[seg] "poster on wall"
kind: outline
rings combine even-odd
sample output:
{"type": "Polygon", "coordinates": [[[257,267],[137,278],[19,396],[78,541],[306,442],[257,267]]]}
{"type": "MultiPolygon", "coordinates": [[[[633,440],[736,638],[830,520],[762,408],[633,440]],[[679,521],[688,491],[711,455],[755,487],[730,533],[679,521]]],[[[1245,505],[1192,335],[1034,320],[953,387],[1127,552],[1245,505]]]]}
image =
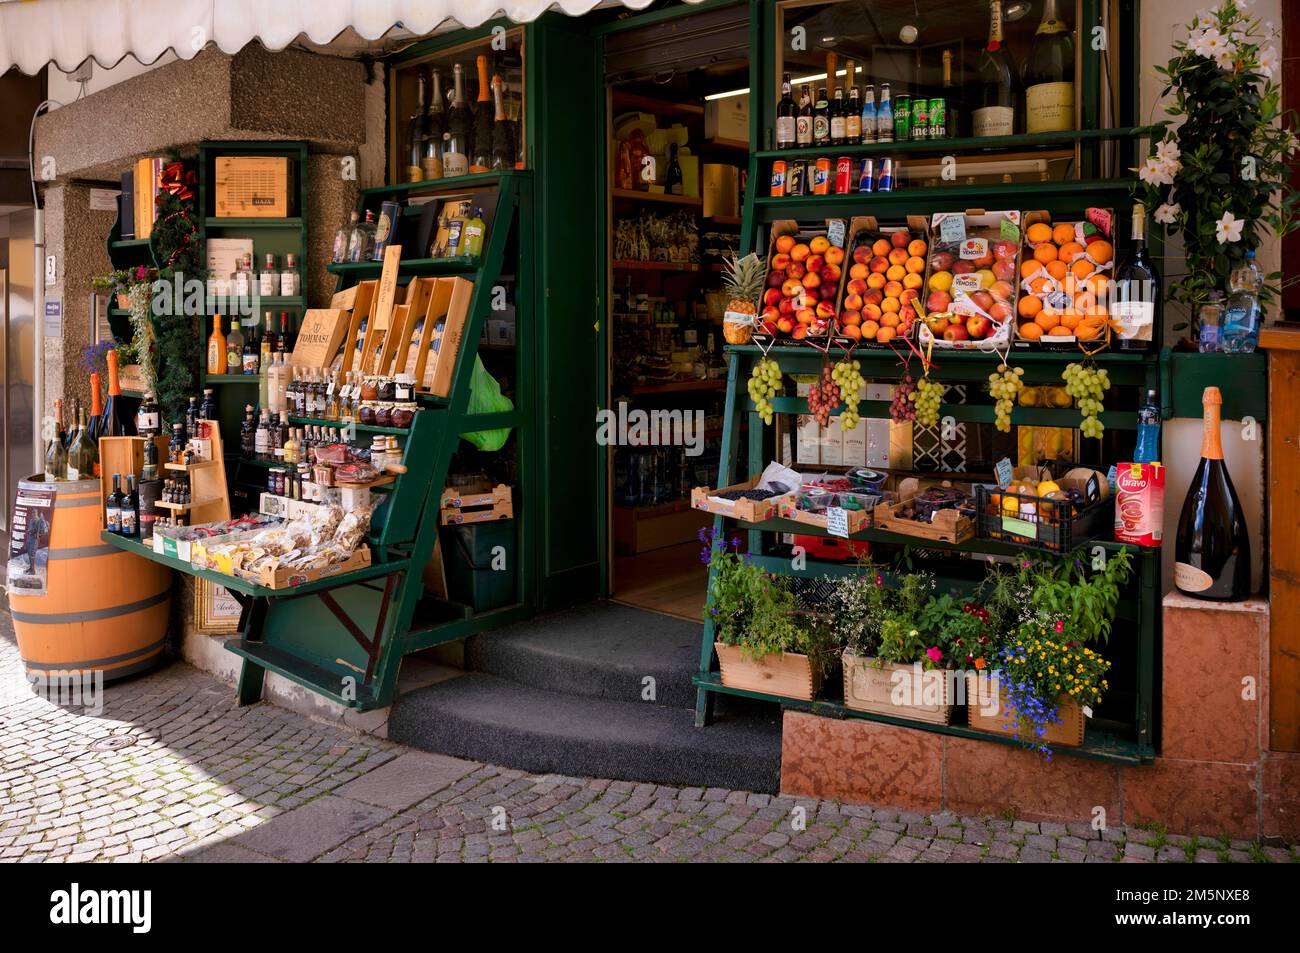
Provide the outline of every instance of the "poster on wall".
{"type": "Polygon", "coordinates": [[[11,532],[7,565],[7,590],[11,595],[40,596],[46,594],[48,553],[56,494],[54,490],[28,488],[20,486],[13,504],[10,523],[11,532]]]}
{"type": "Polygon", "coordinates": [[[205,579],[198,579],[194,591],[195,605],[194,610],[196,629],[211,634],[230,634],[238,631],[242,610],[242,606],[232,593],[224,587],[205,579]]]}

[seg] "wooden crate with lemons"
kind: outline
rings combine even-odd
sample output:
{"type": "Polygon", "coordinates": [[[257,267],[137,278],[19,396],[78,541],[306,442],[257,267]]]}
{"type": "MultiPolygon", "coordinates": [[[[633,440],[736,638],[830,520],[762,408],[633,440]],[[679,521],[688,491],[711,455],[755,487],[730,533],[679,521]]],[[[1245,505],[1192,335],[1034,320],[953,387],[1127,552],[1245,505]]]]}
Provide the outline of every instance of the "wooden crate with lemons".
{"type": "Polygon", "coordinates": [[[1053,220],[1046,211],[1029,211],[1024,214],[1024,242],[1019,269],[1019,295],[1016,305],[1015,348],[1081,351],[1091,354],[1106,348],[1110,343],[1109,294],[1114,268],[1114,218],[1110,209],[1088,208],[1082,219],[1053,220]]]}

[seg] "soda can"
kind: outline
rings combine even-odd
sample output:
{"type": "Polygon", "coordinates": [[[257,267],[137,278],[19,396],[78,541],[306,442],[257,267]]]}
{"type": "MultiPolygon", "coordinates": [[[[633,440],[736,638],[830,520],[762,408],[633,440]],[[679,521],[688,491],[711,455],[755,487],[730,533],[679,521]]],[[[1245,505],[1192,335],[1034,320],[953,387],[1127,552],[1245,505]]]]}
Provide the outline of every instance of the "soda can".
{"type": "Polygon", "coordinates": [[[896,173],[895,161],[891,158],[883,158],[880,163],[879,176],[876,191],[881,192],[892,192],[896,173]]]}
{"type": "Polygon", "coordinates": [[[786,196],[800,196],[805,195],[806,165],[803,159],[797,159],[789,162],[786,174],[786,196]]]}
{"type": "Polygon", "coordinates": [[[771,179],[770,196],[775,197],[783,197],[786,193],[786,186],[787,164],[784,160],[777,160],[773,162],[771,179]]]}
{"type": "Polygon", "coordinates": [[[916,97],[911,100],[911,112],[910,139],[928,139],[929,131],[928,121],[930,100],[925,97],[916,97]]]}
{"type": "Polygon", "coordinates": [[[930,98],[928,118],[929,138],[934,139],[946,138],[948,135],[946,123],[947,115],[946,99],[941,97],[930,98]]]}
{"type": "Polygon", "coordinates": [[[831,179],[831,164],[829,158],[817,158],[813,174],[812,195],[824,195],[830,193],[831,179]]]}
{"type": "Polygon", "coordinates": [[[912,117],[911,98],[909,94],[900,94],[893,99],[894,141],[906,141],[910,138],[910,134],[912,117]]]}
{"type": "Polygon", "coordinates": [[[875,164],[873,158],[868,157],[860,160],[859,164],[858,185],[858,191],[861,193],[869,193],[874,191],[875,183],[875,164]]]}
{"type": "Polygon", "coordinates": [[[851,190],[853,161],[848,157],[841,157],[837,160],[836,171],[835,190],[836,194],[848,194],[851,190]]]}

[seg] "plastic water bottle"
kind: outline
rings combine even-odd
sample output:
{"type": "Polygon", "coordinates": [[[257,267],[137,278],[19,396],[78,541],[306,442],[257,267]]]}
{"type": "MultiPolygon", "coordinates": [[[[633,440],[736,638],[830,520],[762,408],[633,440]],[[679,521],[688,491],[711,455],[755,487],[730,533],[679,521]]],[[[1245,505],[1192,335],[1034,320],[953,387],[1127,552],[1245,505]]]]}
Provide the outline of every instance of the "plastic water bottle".
{"type": "Polygon", "coordinates": [[[1153,389],[1148,389],[1146,398],[1138,410],[1137,441],[1133,459],[1134,463],[1154,463],[1159,461],[1159,443],[1161,427],[1161,409],[1158,401],[1157,392],[1153,389]]]}
{"type": "Polygon", "coordinates": [[[1251,250],[1246,252],[1246,260],[1241,266],[1232,272],[1229,280],[1230,294],[1227,302],[1220,348],[1225,352],[1240,353],[1254,352],[1257,344],[1261,319],[1259,292],[1263,284],[1263,278],[1255,262],[1255,251],[1251,250]]]}

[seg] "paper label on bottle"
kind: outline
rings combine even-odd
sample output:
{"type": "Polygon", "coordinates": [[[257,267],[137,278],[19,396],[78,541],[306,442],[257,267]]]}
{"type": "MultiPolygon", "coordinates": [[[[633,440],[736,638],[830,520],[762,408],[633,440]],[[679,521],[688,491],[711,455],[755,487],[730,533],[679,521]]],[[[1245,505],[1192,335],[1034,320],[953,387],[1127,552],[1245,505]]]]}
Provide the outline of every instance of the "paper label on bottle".
{"type": "Polygon", "coordinates": [[[1175,562],[1175,584],[1177,588],[1185,592],[1195,593],[1206,591],[1212,587],[1214,581],[1212,577],[1198,568],[1186,563],[1175,562]]]}
{"type": "Polygon", "coordinates": [[[153,413],[139,413],[137,416],[137,431],[142,433],[149,432],[156,432],[159,427],[159,414],[155,412],[153,413]]]}
{"type": "Polygon", "coordinates": [[[999,136],[1008,136],[1013,134],[1014,126],[1014,107],[992,106],[974,110],[972,121],[974,135],[978,137],[999,136]]]}
{"type": "Polygon", "coordinates": [[[1026,92],[1026,120],[1028,133],[1037,133],[1069,130],[1074,127],[1074,86],[1072,82],[1049,82],[1030,86],[1026,92]]]}
{"type": "Polygon", "coordinates": [[[1155,311],[1155,302],[1131,301],[1112,301],[1109,310],[1111,319],[1117,328],[1117,334],[1121,340],[1152,341],[1155,311]]]}
{"type": "Polygon", "coordinates": [[[786,117],[778,117],[776,124],[776,137],[778,143],[793,143],[796,138],[796,122],[795,117],[788,116],[786,117]]]}
{"type": "Polygon", "coordinates": [[[465,175],[469,173],[469,165],[468,156],[462,153],[449,152],[444,155],[443,169],[446,177],[465,175]]]}

